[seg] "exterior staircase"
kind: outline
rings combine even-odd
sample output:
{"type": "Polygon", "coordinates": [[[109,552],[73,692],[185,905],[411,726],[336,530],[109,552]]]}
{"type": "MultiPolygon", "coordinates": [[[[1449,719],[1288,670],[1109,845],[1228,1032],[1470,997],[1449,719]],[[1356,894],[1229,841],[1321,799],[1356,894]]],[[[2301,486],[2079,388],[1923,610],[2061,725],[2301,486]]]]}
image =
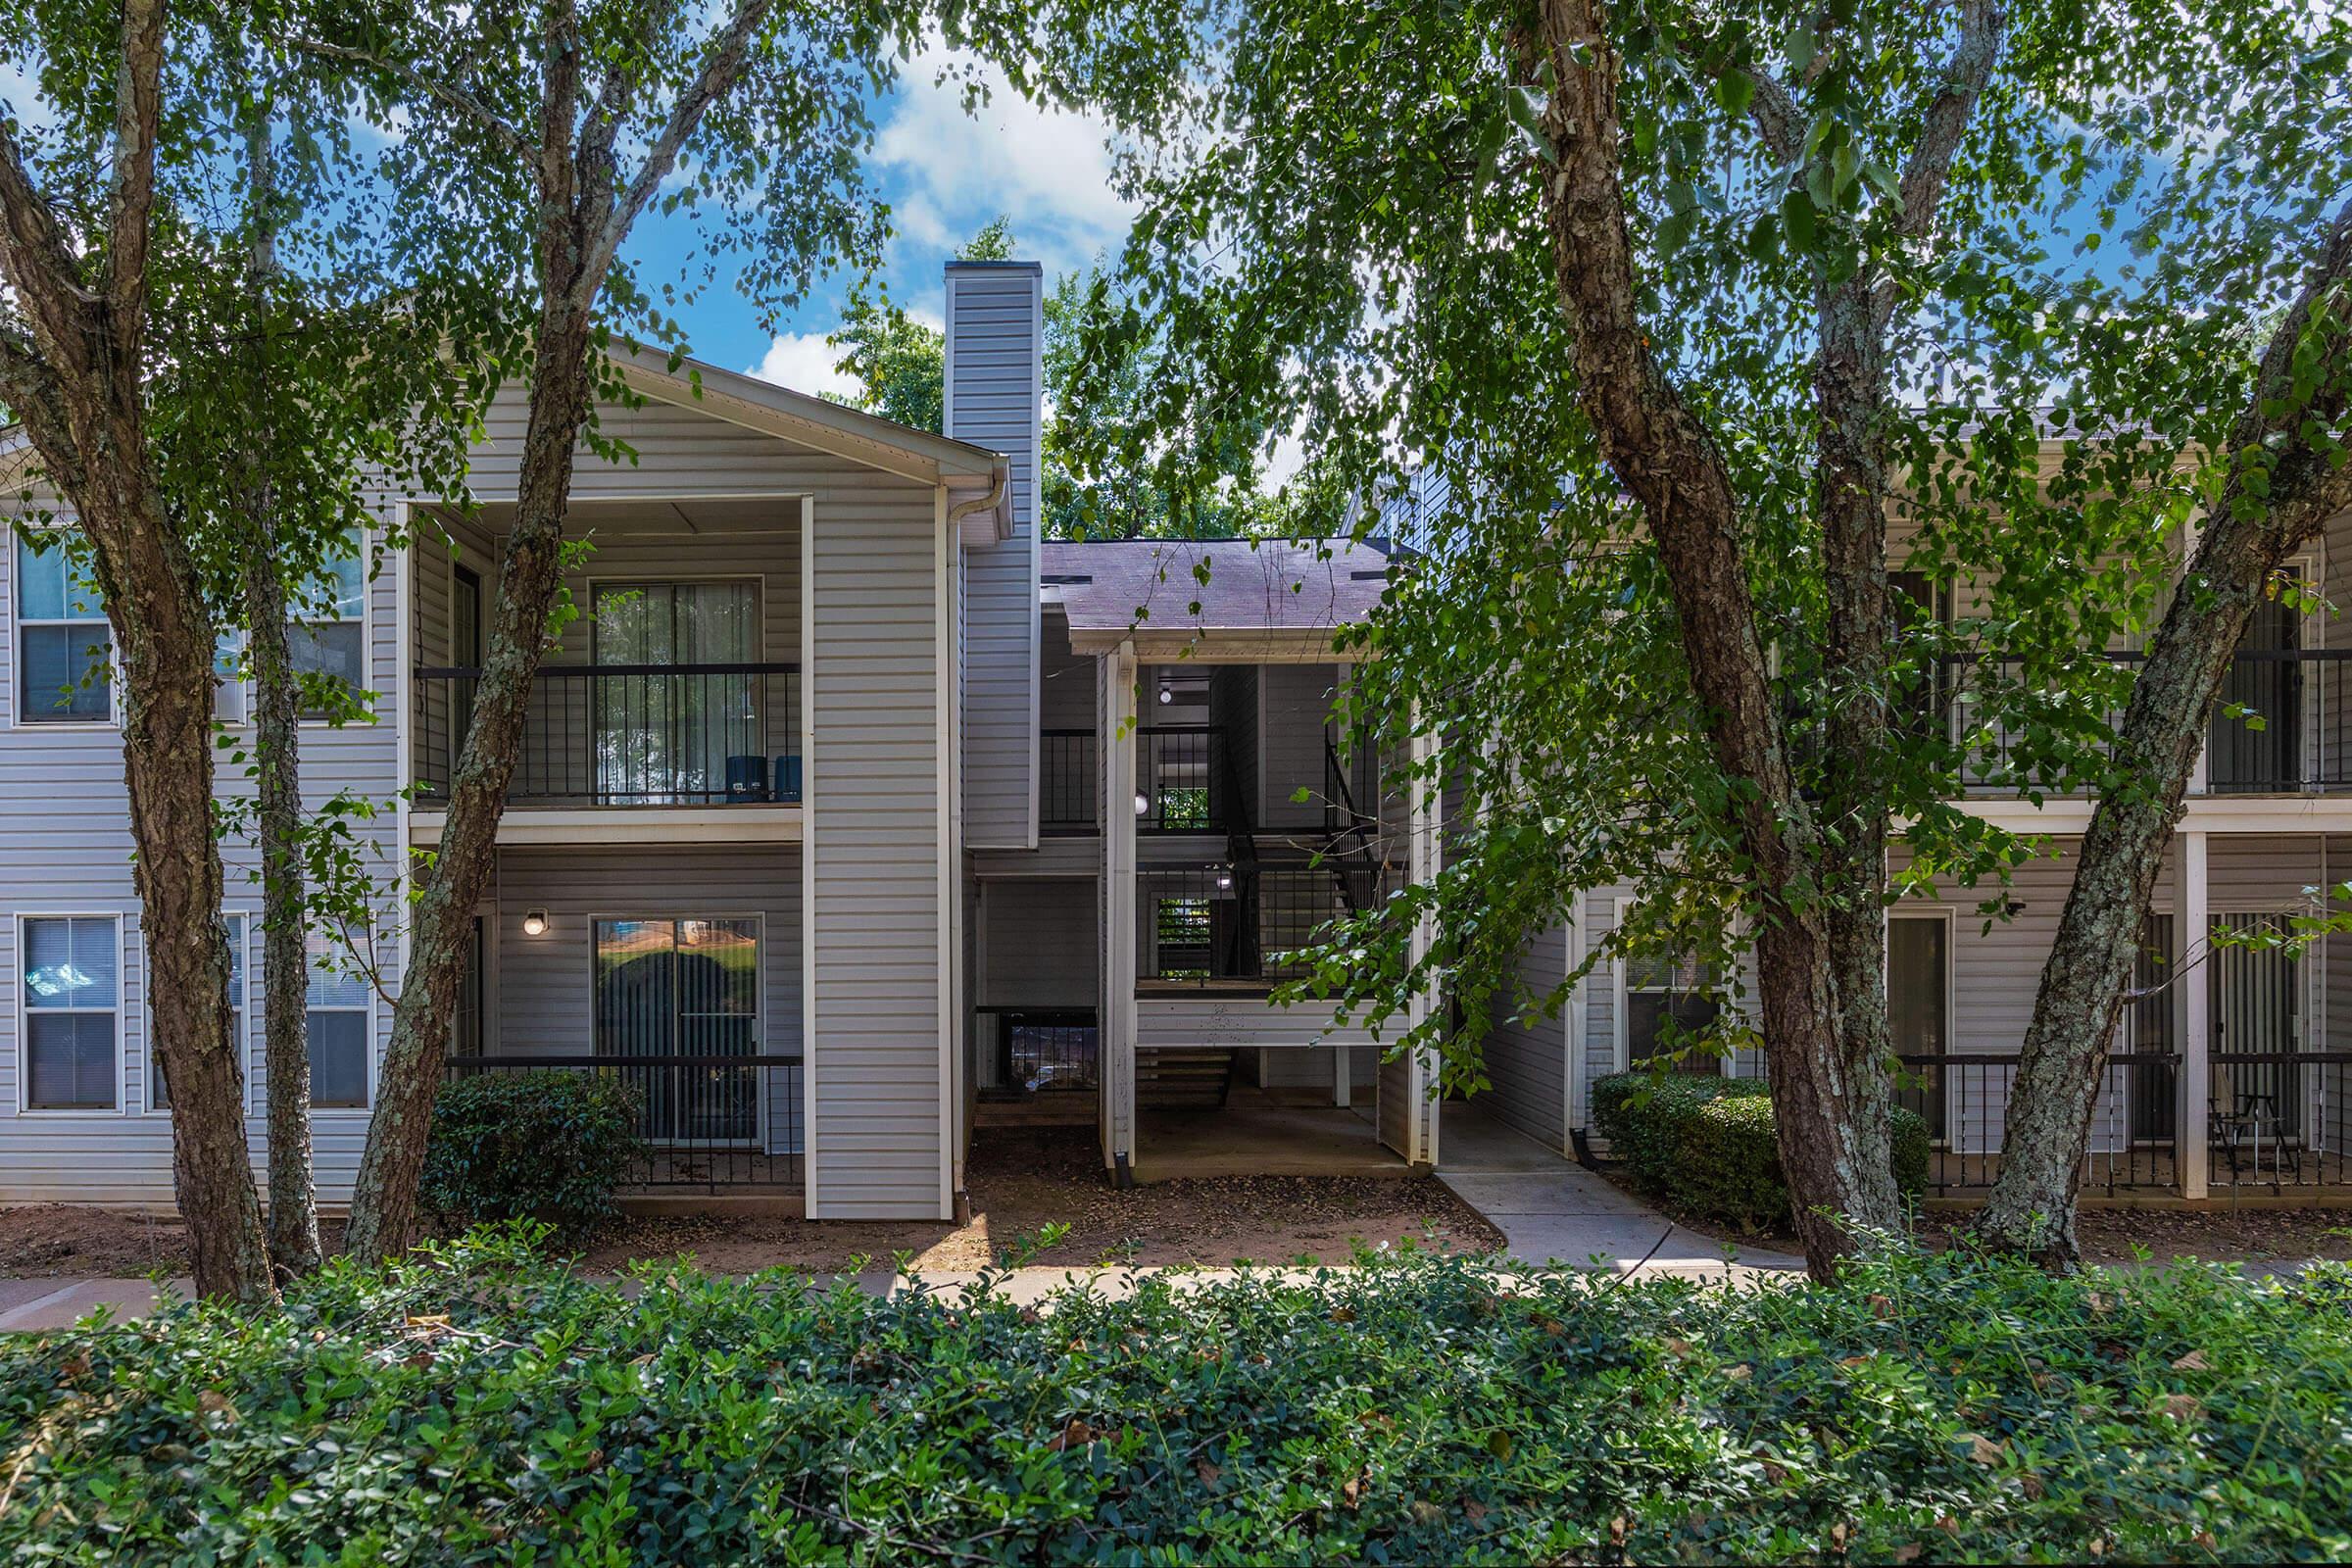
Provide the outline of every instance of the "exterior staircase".
{"type": "Polygon", "coordinates": [[[1136,1052],[1135,1093],[1138,1109],[1212,1109],[1224,1107],[1232,1085],[1238,1053],[1230,1048],[1141,1048],[1136,1052]]]}

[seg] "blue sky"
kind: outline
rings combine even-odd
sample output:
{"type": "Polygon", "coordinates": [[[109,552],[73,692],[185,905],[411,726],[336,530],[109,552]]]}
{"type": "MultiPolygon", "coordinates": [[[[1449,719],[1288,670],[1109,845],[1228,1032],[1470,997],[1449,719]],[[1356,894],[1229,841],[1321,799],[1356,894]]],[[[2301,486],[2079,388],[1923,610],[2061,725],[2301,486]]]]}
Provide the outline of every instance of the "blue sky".
{"type": "MultiPolygon", "coordinates": [[[[1110,163],[1103,126],[1085,118],[1041,110],[1011,91],[997,73],[983,72],[993,91],[976,116],[964,113],[959,84],[935,84],[945,52],[920,55],[905,68],[897,93],[876,107],[877,141],[868,167],[895,227],[883,273],[894,299],[935,325],[942,315],[942,265],[980,227],[997,215],[1009,217],[1019,256],[1043,262],[1049,281],[1123,240],[1131,214],[1110,189],[1110,163]]],[[[727,368],[749,371],[807,392],[846,390],[822,339],[836,324],[852,277],[836,277],[774,334],[762,330],[750,304],[728,288],[714,288],[683,317],[693,356],[727,368]]],[[[691,236],[650,215],[632,247],[645,262],[648,282],[678,273],[691,236]]]]}

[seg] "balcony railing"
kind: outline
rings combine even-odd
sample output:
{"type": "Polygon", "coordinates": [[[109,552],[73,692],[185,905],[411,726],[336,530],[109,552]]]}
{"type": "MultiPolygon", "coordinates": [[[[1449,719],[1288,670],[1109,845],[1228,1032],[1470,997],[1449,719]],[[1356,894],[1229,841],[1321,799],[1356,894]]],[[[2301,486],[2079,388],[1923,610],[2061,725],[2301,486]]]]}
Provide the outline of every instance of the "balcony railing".
{"type": "Polygon", "coordinates": [[[621,1181],[624,1188],[694,1188],[713,1192],[733,1187],[795,1189],[802,1185],[803,1056],[793,1055],[477,1055],[447,1058],[445,1071],[452,1080],[489,1073],[580,1072],[613,1077],[635,1090],[638,1107],[636,1131],[644,1146],[621,1181]]]}
{"type": "MultiPolygon", "coordinates": [[[[2206,790],[2213,794],[2281,794],[2352,791],[2352,649],[2241,651],[2232,660],[2207,732],[2206,790]]],[[[1970,747],[1962,777],[1971,790],[2000,791],[2058,783],[2053,776],[2072,739],[2076,755],[2100,751],[2103,737],[2122,727],[2124,693],[2102,712],[2053,693],[2045,698],[2023,680],[2022,662],[1955,655],[1945,662],[1935,691],[1919,700],[1931,727],[1940,721],[1954,739],[1970,747]],[[2043,745],[2046,736],[2058,737],[2057,747],[2043,745]]],[[[2103,656],[2115,665],[2136,665],[2144,656],[2135,651],[2119,651],[2103,656]]]]}
{"type": "MultiPolygon", "coordinates": [[[[1999,1174],[2007,1106],[2021,1057],[2016,1054],[1903,1055],[1895,1102],[1922,1115],[1930,1128],[1929,1191],[1937,1196],[1978,1194],[1990,1188],[1999,1174]]],[[[2176,1183],[2175,1131],[2178,1119],[2179,1056],[2145,1052],[2109,1056],[2082,1179],[2083,1190],[2167,1189],[2176,1183]]]]}
{"type": "Polygon", "coordinates": [[[1099,831],[1100,821],[1096,804],[1100,789],[1100,756],[1096,734],[1091,729],[1050,729],[1040,732],[1040,832],[1051,835],[1084,834],[1099,831]]]}
{"type": "Polygon", "coordinates": [[[1318,866],[1246,867],[1215,865],[1149,869],[1138,873],[1138,979],[1156,986],[1270,985],[1304,976],[1307,966],[1284,957],[1315,944],[1330,921],[1370,906],[1388,891],[1386,872],[1376,864],[1336,858],[1318,866]]]}
{"type": "Polygon", "coordinates": [[[1136,732],[1137,800],[1135,805],[1138,831],[1178,833],[1222,832],[1234,826],[1226,737],[1220,726],[1144,726],[1136,732]]]}
{"type": "MultiPolygon", "coordinates": [[[[525,712],[521,751],[509,792],[510,803],[522,806],[699,806],[799,803],[802,791],[799,728],[800,669],[789,663],[541,665],[525,712]]],[[[416,725],[416,770],[421,805],[446,795],[472,710],[480,672],[473,668],[420,667],[415,671],[416,725]]]]}

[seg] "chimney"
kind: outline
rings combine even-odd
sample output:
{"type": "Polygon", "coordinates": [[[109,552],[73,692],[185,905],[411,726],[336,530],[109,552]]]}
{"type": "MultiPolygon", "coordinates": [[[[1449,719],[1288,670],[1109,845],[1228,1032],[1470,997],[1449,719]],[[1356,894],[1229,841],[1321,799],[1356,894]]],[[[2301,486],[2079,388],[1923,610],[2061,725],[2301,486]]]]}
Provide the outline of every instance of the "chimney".
{"type": "Polygon", "coordinates": [[[945,435],[1004,454],[1009,461],[1013,529],[1009,539],[964,542],[962,841],[970,848],[1033,848],[1037,842],[1037,771],[1040,643],[1038,572],[1038,457],[1042,418],[1043,279],[1037,262],[953,262],[946,269],[945,435]]]}

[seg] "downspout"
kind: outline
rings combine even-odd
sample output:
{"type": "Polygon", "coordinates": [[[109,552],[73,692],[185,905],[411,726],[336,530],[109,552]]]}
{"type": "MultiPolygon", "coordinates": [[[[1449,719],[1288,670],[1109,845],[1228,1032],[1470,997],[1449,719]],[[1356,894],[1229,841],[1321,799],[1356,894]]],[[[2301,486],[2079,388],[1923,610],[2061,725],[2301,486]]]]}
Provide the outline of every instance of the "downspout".
{"type": "Polygon", "coordinates": [[[984,496],[956,504],[950,510],[947,520],[951,529],[957,529],[962,518],[970,514],[1002,506],[1005,500],[1009,485],[1009,460],[998,455],[994,465],[992,489],[984,496]]]}

